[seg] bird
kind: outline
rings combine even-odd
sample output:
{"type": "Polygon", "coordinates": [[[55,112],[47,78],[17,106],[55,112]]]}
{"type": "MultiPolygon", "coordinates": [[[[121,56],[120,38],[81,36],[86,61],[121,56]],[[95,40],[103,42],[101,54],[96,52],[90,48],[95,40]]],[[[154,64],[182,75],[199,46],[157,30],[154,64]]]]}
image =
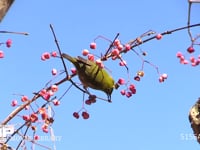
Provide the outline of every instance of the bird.
{"type": "Polygon", "coordinates": [[[71,62],[75,67],[77,71],[77,74],[86,92],[88,87],[93,89],[102,91],[106,93],[108,98],[108,101],[111,102],[111,95],[115,86],[115,82],[112,76],[103,68],[102,68],[93,61],[86,59],[80,56],[74,57],[71,56],[65,53],[62,53],[61,56],[71,62]]]}
{"type": "Polygon", "coordinates": [[[189,112],[189,119],[191,126],[191,127],[193,130],[194,135],[195,135],[198,142],[200,145],[200,98],[198,98],[198,100],[191,108],[189,112]]]}

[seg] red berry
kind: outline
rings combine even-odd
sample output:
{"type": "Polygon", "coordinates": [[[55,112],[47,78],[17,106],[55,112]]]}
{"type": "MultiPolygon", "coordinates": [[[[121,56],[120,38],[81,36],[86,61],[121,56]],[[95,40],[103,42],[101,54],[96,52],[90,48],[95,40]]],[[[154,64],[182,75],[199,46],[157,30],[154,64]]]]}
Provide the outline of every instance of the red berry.
{"type": "Polygon", "coordinates": [[[85,104],[90,105],[92,104],[90,103],[92,103],[90,99],[86,100],[85,99],[85,104]]]}
{"type": "Polygon", "coordinates": [[[54,85],[51,86],[51,91],[53,92],[57,92],[58,90],[58,86],[54,84],[54,85]]]}
{"type": "Polygon", "coordinates": [[[76,74],[77,72],[76,68],[71,68],[71,70],[72,74],[76,74]]]}
{"type": "Polygon", "coordinates": [[[164,82],[164,78],[161,76],[160,75],[159,80],[160,84],[162,82],[164,82]]]}
{"type": "Polygon", "coordinates": [[[23,120],[27,121],[31,118],[27,115],[24,115],[22,116],[23,120]]]}
{"type": "Polygon", "coordinates": [[[131,49],[131,46],[128,44],[125,45],[125,50],[128,51],[131,49]]]}
{"type": "Polygon", "coordinates": [[[135,85],[131,84],[129,85],[129,89],[132,93],[133,94],[137,93],[136,92],[136,90],[135,85]]]}
{"type": "Polygon", "coordinates": [[[13,100],[11,104],[11,106],[15,107],[17,104],[17,100],[13,100]]]}
{"type": "Polygon", "coordinates": [[[42,113],[41,116],[42,120],[46,120],[48,117],[47,113],[42,113]]]}
{"type": "Polygon", "coordinates": [[[21,97],[21,101],[24,102],[28,101],[28,97],[24,95],[24,96],[21,97]]]}
{"type": "Polygon", "coordinates": [[[39,136],[37,135],[35,135],[34,138],[34,140],[39,140],[39,136]]]}
{"type": "Polygon", "coordinates": [[[183,54],[181,52],[177,52],[176,55],[176,57],[180,58],[183,54]]]}
{"type": "Polygon", "coordinates": [[[134,79],[134,80],[139,81],[140,81],[140,77],[139,76],[135,76],[134,79]]]}
{"type": "Polygon", "coordinates": [[[89,50],[85,49],[82,51],[82,55],[84,56],[87,56],[89,54],[89,50]]]}
{"type": "Polygon", "coordinates": [[[162,75],[163,79],[167,79],[168,77],[169,76],[165,73],[163,74],[162,75]]]}
{"type": "Polygon", "coordinates": [[[4,52],[2,51],[0,51],[0,58],[4,58],[4,52]]]}
{"type": "Polygon", "coordinates": [[[123,45],[121,44],[120,43],[117,47],[117,48],[120,52],[123,48],[123,45]]]}
{"type": "Polygon", "coordinates": [[[88,60],[94,61],[94,55],[90,54],[88,54],[88,60]]]}
{"type": "Polygon", "coordinates": [[[114,42],[114,46],[116,46],[120,45],[120,40],[118,39],[117,38],[114,42]]]}
{"type": "Polygon", "coordinates": [[[76,119],[79,119],[79,116],[78,112],[74,112],[73,115],[76,119]]]}
{"type": "Polygon", "coordinates": [[[9,48],[10,48],[12,44],[12,40],[10,39],[9,38],[6,42],[6,46],[9,48]]]}
{"type": "Polygon", "coordinates": [[[90,44],[90,48],[92,49],[96,49],[96,44],[97,43],[93,42],[91,43],[90,44]]]}
{"type": "Polygon", "coordinates": [[[118,64],[121,66],[125,66],[127,64],[125,60],[123,60],[118,64]]]}
{"type": "Polygon", "coordinates": [[[118,49],[113,49],[112,51],[112,55],[115,56],[119,56],[120,53],[118,49]]]}
{"type": "Polygon", "coordinates": [[[33,123],[37,121],[38,119],[38,115],[36,113],[32,113],[30,116],[31,123],[32,121],[33,123]]]}
{"type": "Polygon", "coordinates": [[[118,81],[119,84],[121,85],[125,84],[125,80],[122,78],[121,77],[118,81]]]}
{"type": "Polygon", "coordinates": [[[162,36],[161,34],[157,34],[156,37],[157,40],[159,40],[163,37],[162,36]]]}
{"type": "Polygon", "coordinates": [[[192,53],[196,50],[192,47],[194,46],[189,46],[191,47],[188,47],[187,51],[188,53],[192,53]]]}
{"type": "Polygon", "coordinates": [[[88,119],[89,118],[89,114],[87,112],[83,111],[82,114],[83,119],[88,119]]]}
{"type": "Polygon", "coordinates": [[[122,90],[120,91],[121,95],[125,95],[126,93],[126,91],[124,90],[122,90]]]}
{"type": "Polygon", "coordinates": [[[56,106],[60,105],[60,101],[56,99],[54,99],[53,102],[54,105],[56,106]]]}
{"type": "Polygon", "coordinates": [[[132,95],[132,93],[131,92],[126,92],[125,96],[126,95],[129,99],[132,95]]]}
{"type": "Polygon", "coordinates": [[[57,53],[58,52],[54,51],[52,52],[51,53],[52,58],[53,57],[57,57],[57,53]]]}

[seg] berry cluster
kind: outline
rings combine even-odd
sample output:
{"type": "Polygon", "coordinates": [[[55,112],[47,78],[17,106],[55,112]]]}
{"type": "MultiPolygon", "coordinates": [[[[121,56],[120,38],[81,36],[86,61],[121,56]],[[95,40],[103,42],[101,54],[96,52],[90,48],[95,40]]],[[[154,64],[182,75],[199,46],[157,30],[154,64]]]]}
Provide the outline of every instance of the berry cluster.
{"type": "Polygon", "coordinates": [[[200,55],[195,58],[195,56],[193,55],[195,51],[194,47],[192,46],[191,46],[187,48],[187,54],[183,54],[182,52],[177,52],[176,57],[179,58],[180,62],[179,60],[180,64],[185,64],[183,65],[190,64],[194,67],[194,66],[198,66],[200,63],[200,55]],[[190,55],[189,59],[186,58],[186,55],[190,55]]]}
{"type": "MultiPolygon", "coordinates": [[[[6,42],[0,43],[0,45],[1,45],[5,44],[7,48],[10,48],[12,44],[12,40],[10,39],[9,38],[6,42]]],[[[4,58],[4,53],[1,49],[0,52],[0,58],[4,58]]]]}

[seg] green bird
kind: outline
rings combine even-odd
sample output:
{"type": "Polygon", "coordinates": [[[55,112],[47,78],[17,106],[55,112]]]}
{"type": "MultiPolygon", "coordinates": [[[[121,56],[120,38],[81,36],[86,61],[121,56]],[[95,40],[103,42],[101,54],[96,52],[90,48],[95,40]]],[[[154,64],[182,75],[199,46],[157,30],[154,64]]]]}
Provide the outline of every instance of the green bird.
{"type": "Polygon", "coordinates": [[[115,86],[114,80],[111,75],[109,75],[107,71],[105,69],[101,68],[94,62],[87,59],[85,59],[79,56],[76,58],[77,57],[72,57],[67,54],[63,53],[61,57],[65,58],[72,63],[75,67],[77,71],[77,74],[79,78],[82,83],[84,88],[86,89],[89,87],[96,90],[100,90],[106,93],[108,97],[108,101],[111,101],[111,95],[115,86]]]}

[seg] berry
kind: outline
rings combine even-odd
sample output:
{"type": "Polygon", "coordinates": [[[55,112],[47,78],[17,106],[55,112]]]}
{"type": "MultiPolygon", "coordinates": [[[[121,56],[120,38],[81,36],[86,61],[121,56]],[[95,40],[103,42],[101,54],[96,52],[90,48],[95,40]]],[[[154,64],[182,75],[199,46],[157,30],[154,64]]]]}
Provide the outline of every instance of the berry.
{"type": "Polygon", "coordinates": [[[57,53],[58,52],[54,51],[52,52],[51,53],[52,58],[53,57],[57,57],[57,53]]]}
{"type": "Polygon", "coordinates": [[[74,112],[73,115],[76,119],[79,119],[79,116],[78,112],[74,112]]]}
{"type": "Polygon", "coordinates": [[[21,97],[21,101],[24,102],[28,101],[28,97],[24,95],[24,96],[21,97]]]}
{"type": "Polygon", "coordinates": [[[125,80],[122,78],[121,77],[118,81],[119,84],[121,85],[125,84],[125,80]]]}
{"type": "Polygon", "coordinates": [[[139,76],[135,76],[134,79],[134,80],[139,81],[140,81],[140,77],[139,76]]]}
{"type": "Polygon", "coordinates": [[[88,60],[94,61],[94,55],[90,54],[88,54],[88,60]]]}
{"type": "Polygon", "coordinates": [[[47,113],[42,113],[41,116],[42,120],[46,120],[48,117],[47,113]]]}
{"type": "Polygon", "coordinates": [[[112,51],[112,55],[115,56],[119,56],[120,53],[118,49],[113,49],[112,51]]]}
{"type": "Polygon", "coordinates": [[[139,77],[143,77],[144,75],[144,71],[138,71],[137,74],[139,77]]]}
{"type": "Polygon", "coordinates": [[[123,48],[123,45],[122,44],[118,44],[120,45],[117,45],[117,48],[120,52],[123,48]]]}
{"type": "Polygon", "coordinates": [[[23,120],[27,121],[31,118],[27,115],[24,115],[22,116],[23,120]]]}
{"type": "Polygon", "coordinates": [[[37,135],[35,135],[34,138],[34,140],[39,140],[39,136],[37,135]]]}
{"type": "Polygon", "coordinates": [[[96,49],[96,44],[97,43],[93,42],[91,43],[90,44],[90,48],[92,49],[96,49]]]}
{"type": "Polygon", "coordinates": [[[2,51],[0,51],[0,58],[4,58],[4,52],[2,51]]]}
{"type": "Polygon", "coordinates": [[[88,113],[85,111],[83,111],[82,114],[83,119],[88,119],[89,117],[89,113],[88,113]]]}
{"type": "Polygon", "coordinates": [[[122,61],[118,64],[121,66],[125,66],[127,64],[125,60],[122,61]]]}
{"type": "Polygon", "coordinates": [[[131,84],[129,85],[129,89],[133,95],[134,93],[135,95],[136,91],[135,85],[131,84]]]}
{"type": "Polygon", "coordinates": [[[131,49],[131,46],[128,44],[125,45],[125,50],[128,51],[131,49]]]}
{"type": "Polygon", "coordinates": [[[96,59],[96,63],[100,68],[104,68],[104,65],[100,59],[98,59],[97,61],[96,59]]]}
{"type": "Polygon", "coordinates": [[[50,59],[51,56],[50,53],[46,52],[42,54],[41,58],[44,62],[46,59],[50,59]]]}
{"type": "Polygon", "coordinates": [[[120,91],[121,95],[125,95],[126,93],[126,91],[124,90],[122,90],[120,91]]]}
{"type": "Polygon", "coordinates": [[[114,46],[116,46],[120,45],[120,40],[118,39],[117,38],[114,42],[114,46]]]}
{"type": "Polygon", "coordinates": [[[90,99],[86,100],[85,99],[85,104],[90,105],[92,104],[90,103],[92,103],[90,99]]]}
{"type": "Polygon", "coordinates": [[[57,71],[54,67],[51,72],[53,74],[51,75],[56,75],[57,73],[57,71]]]}
{"type": "Polygon", "coordinates": [[[159,80],[160,84],[162,82],[164,82],[164,78],[161,76],[160,75],[159,80]]]}
{"type": "Polygon", "coordinates": [[[132,95],[132,93],[131,92],[126,92],[125,96],[126,95],[129,99],[132,95]]]}
{"type": "Polygon", "coordinates": [[[17,104],[17,100],[13,100],[11,104],[11,106],[15,107],[17,104]]]}
{"type": "Polygon", "coordinates": [[[177,52],[176,55],[176,57],[180,58],[180,57],[184,55],[180,52],[177,52]]]}
{"type": "Polygon", "coordinates": [[[56,106],[60,105],[60,101],[56,99],[54,99],[53,102],[54,105],[56,106]]]}
{"type": "Polygon", "coordinates": [[[78,73],[77,72],[76,68],[71,68],[72,75],[73,73],[74,75],[78,73]]]}
{"type": "Polygon", "coordinates": [[[36,113],[32,113],[30,116],[31,123],[32,121],[33,123],[37,121],[38,119],[38,115],[36,113]]]}
{"type": "Polygon", "coordinates": [[[156,37],[157,40],[159,40],[163,37],[162,36],[161,34],[157,34],[156,37]]]}
{"type": "Polygon", "coordinates": [[[168,75],[164,73],[165,74],[162,74],[163,79],[167,79],[168,77],[168,75]]]}
{"type": "Polygon", "coordinates": [[[196,50],[192,47],[194,46],[191,46],[187,48],[187,52],[190,53],[192,53],[196,50]]]}
{"type": "Polygon", "coordinates": [[[87,56],[89,54],[89,50],[85,49],[82,51],[82,55],[84,56],[87,56]]]}
{"type": "Polygon", "coordinates": [[[51,88],[52,93],[53,92],[57,92],[58,90],[58,86],[56,85],[52,85],[51,88]]]}
{"type": "Polygon", "coordinates": [[[12,44],[12,40],[10,39],[9,38],[6,42],[6,46],[9,48],[10,48],[12,44]]]}

